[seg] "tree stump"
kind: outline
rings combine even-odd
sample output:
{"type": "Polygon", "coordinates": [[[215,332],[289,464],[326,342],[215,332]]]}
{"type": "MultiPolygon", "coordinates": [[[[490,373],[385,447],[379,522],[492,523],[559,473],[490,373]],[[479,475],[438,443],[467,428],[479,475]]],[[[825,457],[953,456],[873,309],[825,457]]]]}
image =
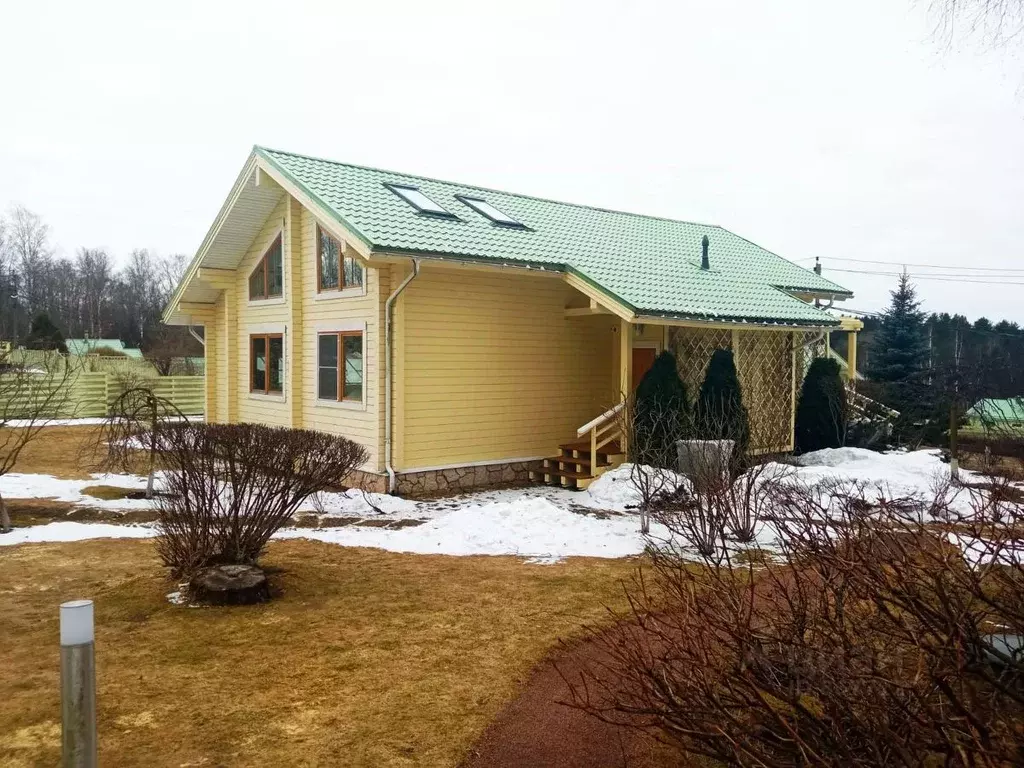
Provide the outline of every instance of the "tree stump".
{"type": "Polygon", "coordinates": [[[190,594],[194,600],[213,605],[249,605],[269,600],[269,589],[265,573],[258,567],[250,565],[229,564],[204,568],[195,574],[189,582],[190,594]]]}

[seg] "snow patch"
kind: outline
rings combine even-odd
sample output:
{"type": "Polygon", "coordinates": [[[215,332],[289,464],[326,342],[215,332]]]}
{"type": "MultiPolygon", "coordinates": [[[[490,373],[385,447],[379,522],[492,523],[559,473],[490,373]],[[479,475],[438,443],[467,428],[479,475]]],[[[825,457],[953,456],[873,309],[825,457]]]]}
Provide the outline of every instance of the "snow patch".
{"type": "Polygon", "coordinates": [[[122,525],[95,523],[63,522],[63,521],[21,528],[14,528],[10,533],[0,534],[0,546],[30,543],[48,543],[71,542],[102,538],[126,538],[135,539],[150,538],[157,535],[157,531],[154,527],[145,525],[122,525]]]}

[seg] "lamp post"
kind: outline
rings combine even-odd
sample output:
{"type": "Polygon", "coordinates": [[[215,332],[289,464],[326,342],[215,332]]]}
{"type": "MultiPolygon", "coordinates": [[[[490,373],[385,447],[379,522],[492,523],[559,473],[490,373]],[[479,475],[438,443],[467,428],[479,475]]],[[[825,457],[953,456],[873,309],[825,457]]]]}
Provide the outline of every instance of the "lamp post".
{"type": "Polygon", "coordinates": [[[97,768],[97,754],[94,637],[94,608],[92,600],[74,600],[60,605],[61,685],[62,715],[62,768],[97,768]]]}

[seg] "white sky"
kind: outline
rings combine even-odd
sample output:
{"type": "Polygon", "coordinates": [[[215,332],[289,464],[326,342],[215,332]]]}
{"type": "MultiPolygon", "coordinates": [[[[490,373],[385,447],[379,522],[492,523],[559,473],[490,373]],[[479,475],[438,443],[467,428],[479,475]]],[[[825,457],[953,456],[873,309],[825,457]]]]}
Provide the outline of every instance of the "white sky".
{"type": "MultiPolygon", "coordinates": [[[[62,252],[99,245],[122,259],[133,246],[193,255],[254,143],[347,161],[595,205],[721,225],[795,261],[821,256],[827,266],[895,271],[902,262],[1020,269],[1019,285],[920,281],[925,309],[1024,320],[1024,48],[984,51],[966,44],[951,50],[933,35],[934,18],[915,0],[691,2],[364,2],[20,2],[0,1],[0,209],[20,202],[44,216],[62,252]],[[829,261],[830,257],[885,260],[891,267],[829,261]]],[[[884,306],[894,278],[825,272],[858,294],[847,306],[872,310],[884,306]]]]}

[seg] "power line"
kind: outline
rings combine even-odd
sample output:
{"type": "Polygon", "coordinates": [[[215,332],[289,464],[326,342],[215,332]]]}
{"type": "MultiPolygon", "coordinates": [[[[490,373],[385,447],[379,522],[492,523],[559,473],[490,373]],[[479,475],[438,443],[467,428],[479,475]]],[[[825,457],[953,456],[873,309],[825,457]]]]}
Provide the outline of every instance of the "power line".
{"type": "MultiPolygon", "coordinates": [[[[964,265],[945,265],[914,263],[890,260],[886,261],[836,257],[829,256],[828,261],[835,261],[868,264],[878,264],[888,266],[898,266],[937,269],[954,269],[968,271],[978,271],[1008,273],[1013,272],[1024,273],[1024,268],[1013,268],[979,267],[964,265]]],[[[807,257],[796,261],[809,261],[819,257],[807,257]]]]}
{"type": "MultiPolygon", "coordinates": [[[[1009,282],[1005,280],[990,279],[986,280],[980,277],[990,277],[994,278],[999,276],[987,276],[964,274],[960,275],[955,273],[944,273],[940,275],[928,275],[916,274],[912,276],[913,280],[930,280],[935,281],[990,285],[1003,285],[1024,286],[1024,282],[1009,282]]],[[[824,271],[894,277],[899,277],[903,273],[895,272],[850,269],[827,267],[823,267],[824,271]]],[[[1007,275],[1006,278],[1024,279],[1024,275],[1007,275]]]]}

